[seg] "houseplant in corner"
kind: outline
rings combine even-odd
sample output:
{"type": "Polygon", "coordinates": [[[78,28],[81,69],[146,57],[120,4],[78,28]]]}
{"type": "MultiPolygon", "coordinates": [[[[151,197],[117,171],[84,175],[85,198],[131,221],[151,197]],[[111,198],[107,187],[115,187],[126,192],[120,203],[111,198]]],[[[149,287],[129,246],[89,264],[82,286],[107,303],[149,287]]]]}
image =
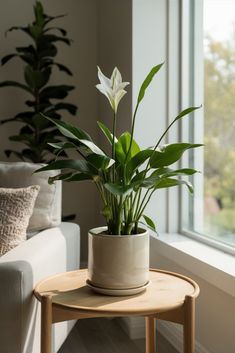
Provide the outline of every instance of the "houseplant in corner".
{"type": "Polygon", "coordinates": [[[87,132],[79,128],[51,118],[45,117],[54,124],[65,137],[64,142],[49,144],[60,153],[69,149],[77,150],[80,159],[57,160],[42,168],[37,171],[60,169],[62,172],[48,181],[52,183],[56,180],[64,180],[69,182],[89,180],[95,184],[103,202],[102,214],[106,220],[106,227],[93,229],[89,233],[88,278],[88,283],[93,289],[102,293],[120,295],[137,293],[143,291],[148,284],[149,262],[149,236],[147,230],[138,226],[144,222],[148,228],[155,230],[154,222],[145,214],[146,207],[153,193],[160,189],[184,185],[192,192],[192,187],[189,182],[177,177],[192,175],[197,170],[187,168],[181,169],[173,169],[168,167],[178,161],[186,150],[202,146],[201,144],[179,143],[161,145],[163,139],[173,124],[198,108],[192,107],[182,111],[172,122],[155,143],[154,147],[141,150],[134,138],[135,124],[138,108],[150,83],[162,66],[161,64],[154,67],[147,76],[140,89],[132,121],[131,132],[125,132],[117,137],[116,132],[118,106],[122,98],[126,93],[125,88],[129,83],[123,82],[120,72],[115,68],[110,79],[103,74],[98,67],[98,75],[100,83],[95,87],[107,97],[113,111],[112,130],[99,121],[98,125],[110,144],[110,151],[106,152],[97,146],[87,132]]]}
{"type": "Polygon", "coordinates": [[[7,80],[0,83],[0,88],[9,87],[20,89],[27,93],[29,96],[25,102],[26,108],[23,112],[19,112],[13,117],[7,117],[0,120],[0,124],[14,123],[18,123],[20,126],[19,132],[15,135],[9,137],[10,141],[15,141],[24,145],[24,149],[12,150],[4,150],[8,157],[12,154],[16,155],[20,160],[36,163],[46,163],[53,158],[53,149],[47,142],[57,142],[61,140],[61,134],[49,120],[45,120],[39,113],[43,113],[52,118],[61,119],[61,110],[66,111],[75,116],[77,109],[75,105],[64,101],[74,86],[64,84],[52,85],[50,83],[53,73],[55,67],[71,77],[72,73],[69,68],[62,64],[57,62],[56,57],[58,52],[57,43],[62,43],[67,45],[71,45],[71,40],[67,37],[67,33],[63,28],[52,25],[55,20],[65,15],[52,16],[45,14],[42,4],[36,0],[34,7],[34,20],[26,26],[21,27],[15,26],[10,29],[6,32],[19,31],[25,34],[31,42],[27,45],[16,47],[16,51],[3,57],[1,61],[2,65],[6,65],[10,61],[16,58],[23,63],[22,72],[23,70],[24,81],[20,82],[7,80]]]}

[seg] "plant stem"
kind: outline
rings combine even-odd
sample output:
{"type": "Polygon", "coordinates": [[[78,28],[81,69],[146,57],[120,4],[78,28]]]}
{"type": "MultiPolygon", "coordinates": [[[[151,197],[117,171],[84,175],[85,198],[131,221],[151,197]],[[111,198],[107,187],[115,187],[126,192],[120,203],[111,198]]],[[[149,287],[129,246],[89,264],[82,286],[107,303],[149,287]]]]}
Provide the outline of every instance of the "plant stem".
{"type": "Polygon", "coordinates": [[[126,162],[129,156],[129,154],[131,150],[133,139],[134,131],[136,116],[139,104],[138,102],[137,104],[134,112],[132,125],[131,132],[131,138],[130,143],[127,154],[125,159],[125,163],[126,162]]]}
{"type": "Polygon", "coordinates": [[[116,112],[114,112],[113,123],[113,133],[112,148],[112,160],[113,158],[116,162],[115,155],[115,144],[116,128],[116,124],[117,116],[116,112]]]}

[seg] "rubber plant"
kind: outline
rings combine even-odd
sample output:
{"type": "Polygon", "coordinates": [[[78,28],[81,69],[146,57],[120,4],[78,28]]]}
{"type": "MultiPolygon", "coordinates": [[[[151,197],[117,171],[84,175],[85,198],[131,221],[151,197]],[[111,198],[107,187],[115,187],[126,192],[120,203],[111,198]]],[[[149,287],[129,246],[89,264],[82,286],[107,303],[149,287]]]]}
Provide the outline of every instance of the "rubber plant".
{"type": "Polygon", "coordinates": [[[67,37],[67,33],[63,28],[52,26],[51,23],[55,20],[65,15],[51,16],[45,14],[42,4],[37,0],[34,7],[34,21],[29,25],[22,27],[12,27],[7,32],[15,31],[20,31],[27,35],[30,39],[31,43],[26,46],[16,47],[15,53],[4,56],[0,62],[4,65],[14,58],[18,58],[23,62],[24,78],[24,82],[8,81],[0,82],[0,87],[15,87],[24,91],[30,96],[25,102],[26,107],[25,111],[17,113],[14,117],[6,118],[1,120],[0,124],[15,122],[21,123],[21,127],[18,134],[9,137],[10,140],[20,142],[26,146],[21,150],[6,150],[5,152],[8,157],[13,153],[22,160],[28,160],[37,163],[45,163],[52,159],[53,148],[47,142],[57,142],[61,141],[61,132],[57,129],[52,121],[44,119],[40,113],[43,113],[52,118],[58,121],[61,119],[61,110],[65,110],[75,116],[77,108],[74,104],[68,103],[63,101],[74,88],[74,86],[62,84],[58,85],[50,85],[50,81],[53,68],[56,67],[61,71],[71,76],[72,72],[64,65],[56,61],[57,49],[56,43],[61,42],[67,45],[71,45],[71,40],[67,37]]]}
{"type": "Polygon", "coordinates": [[[72,159],[57,160],[36,171],[51,170],[61,170],[62,172],[48,181],[52,183],[56,180],[64,180],[69,182],[89,180],[96,185],[103,202],[102,213],[106,219],[107,227],[107,234],[114,235],[129,235],[138,233],[139,223],[143,222],[152,229],[156,229],[154,222],[145,214],[146,206],[155,192],[161,189],[184,185],[193,193],[193,187],[189,182],[180,177],[192,175],[198,171],[190,168],[175,169],[171,167],[175,162],[179,161],[185,151],[196,148],[203,145],[184,142],[162,145],[163,140],[172,125],[173,125],[200,107],[191,107],[184,110],[177,116],[155,142],[152,147],[141,150],[134,138],[135,123],[139,106],[143,99],[147,88],[162,66],[160,63],[150,71],[140,88],[135,109],[133,114],[131,132],[125,131],[120,136],[116,136],[116,129],[118,113],[118,106],[122,98],[126,93],[125,88],[129,83],[123,82],[121,74],[117,68],[114,69],[111,78],[106,77],[98,67],[98,75],[100,83],[95,87],[107,97],[113,111],[112,126],[112,132],[103,122],[98,122],[98,126],[109,142],[111,147],[109,152],[98,147],[87,132],[80,128],[46,116],[45,120],[52,122],[65,137],[65,141],[58,143],[49,143],[60,153],[69,149],[77,150],[79,159],[72,159]]]}

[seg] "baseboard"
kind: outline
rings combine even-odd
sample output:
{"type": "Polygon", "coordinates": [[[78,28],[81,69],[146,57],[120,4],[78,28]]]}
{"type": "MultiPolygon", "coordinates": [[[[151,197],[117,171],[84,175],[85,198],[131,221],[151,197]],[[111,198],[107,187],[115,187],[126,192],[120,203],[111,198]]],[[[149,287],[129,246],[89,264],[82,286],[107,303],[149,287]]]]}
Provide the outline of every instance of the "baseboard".
{"type": "MultiPolygon", "coordinates": [[[[160,320],[157,320],[157,329],[165,339],[169,341],[172,346],[179,352],[183,352],[183,334],[181,325],[175,324],[160,320]]],[[[131,339],[145,338],[145,323],[143,318],[129,317],[131,318],[121,318],[117,320],[121,326],[131,339]]],[[[211,353],[207,349],[202,346],[197,340],[195,346],[195,353],[211,353]]]]}
{"type": "MultiPolygon", "coordinates": [[[[157,328],[161,334],[165,337],[178,352],[182,352],[183,350],[183,337],[182,326],[180,325],[169,323],[158,319],[158,323],[157,328]]],[[[198,353],[211,353],[197,341],[195,343],[195,352],[198,353]]]]}

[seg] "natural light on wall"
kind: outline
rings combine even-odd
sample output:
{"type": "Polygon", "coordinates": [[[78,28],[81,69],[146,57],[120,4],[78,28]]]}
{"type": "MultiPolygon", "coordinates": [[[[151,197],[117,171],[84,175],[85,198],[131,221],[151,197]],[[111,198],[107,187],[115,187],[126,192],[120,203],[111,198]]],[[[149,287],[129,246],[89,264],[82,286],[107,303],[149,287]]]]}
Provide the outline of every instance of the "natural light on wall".
{"type": "Polygon", "coordinates": [[[205,145],[204,152],[204,227],[203,234],[215,237],[220,241],[235,245],[235,0],[204,0],[204,42],[203,46],[204,50],[204,141],[205,145]]]}

